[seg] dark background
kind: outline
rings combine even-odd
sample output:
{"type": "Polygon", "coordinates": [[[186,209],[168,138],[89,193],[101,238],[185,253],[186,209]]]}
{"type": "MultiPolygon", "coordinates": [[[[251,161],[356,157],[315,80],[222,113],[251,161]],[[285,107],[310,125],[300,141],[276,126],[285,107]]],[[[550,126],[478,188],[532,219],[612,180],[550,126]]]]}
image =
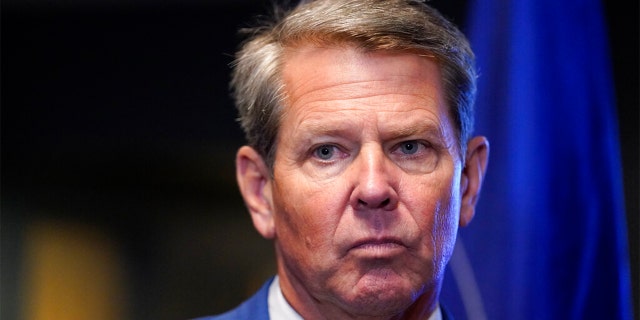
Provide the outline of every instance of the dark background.
{"type": "MultiPolygon", "coordinates": [[[[22,299],[24,229],[34,221],[74,221],[99,228],[117,242],[126,265],[128,313],[132,319],[181,319],[227,310],[258,286],[274,269],[270,243],[262,240],[252,228],[235,185],[233,157],[244,138],[235,122],[235,111],[228,95],[229,66],[240,39],[236,30],[251,23],[253,15],[269,11],[267,1],[191,1],[111,0],[23,1],[15,0],[2,2],[2,86],[1,151],[2,319],[16,319],[22,299]]],[[[639,164],[638,3],[633,1],[607,1],[605,5],[609,30],[619,114],[635,306],[638,302],[639,203],[639,164]]],[[[466,0],[430,2],[464,29],[466,0]]]]}

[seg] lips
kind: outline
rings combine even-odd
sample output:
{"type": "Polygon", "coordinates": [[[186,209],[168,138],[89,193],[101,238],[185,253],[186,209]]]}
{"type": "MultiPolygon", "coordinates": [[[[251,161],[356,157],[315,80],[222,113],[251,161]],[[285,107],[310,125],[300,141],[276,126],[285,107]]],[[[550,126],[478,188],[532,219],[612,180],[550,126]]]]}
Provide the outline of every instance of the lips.
{"type": "Polygon", "coordinates": [[[394,255],[404,251],[407,247],[400,239],[392,237],[384,237],[380,238],[368,238],[356,241],[349,251],[353,253],[362,254],[367,256],[378,257],[385,257],[394,255]]]}
{"type": "Polygon", "coordinates": [[[360,240],[355,243],[352,248],[356,248],[364,246],[374,246],[379,245],[392,244],[404,246],[403,242],[401,240],[391,237],[387,237],[383,238],[369,238],[360,240]]]}

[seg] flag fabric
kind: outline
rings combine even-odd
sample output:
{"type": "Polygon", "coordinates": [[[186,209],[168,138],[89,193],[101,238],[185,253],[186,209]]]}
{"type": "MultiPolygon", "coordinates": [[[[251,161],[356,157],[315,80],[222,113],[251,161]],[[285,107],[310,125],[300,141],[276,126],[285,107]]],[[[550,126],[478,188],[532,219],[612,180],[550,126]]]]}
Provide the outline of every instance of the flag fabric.
{"type": "Polygon", "coordinates": [[[621,165],[611,67],[602,4],[596,0],[476,0],[469,3],[467,31],[476,55],[479,75],[476,109],[476,134],[488,136],[491,146],[489,168],[475,217],[470,226],[460,231],[459,243],[452,258],[440,301],[459,319],[632,319],[630,275],[623,201],[621,165]]]}

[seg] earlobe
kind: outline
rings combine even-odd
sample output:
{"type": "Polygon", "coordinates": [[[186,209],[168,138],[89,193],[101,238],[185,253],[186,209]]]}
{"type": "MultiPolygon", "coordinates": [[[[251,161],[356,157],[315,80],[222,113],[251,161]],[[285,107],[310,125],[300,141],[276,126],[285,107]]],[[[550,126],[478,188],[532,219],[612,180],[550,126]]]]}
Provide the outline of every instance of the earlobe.
{"type": "Polygon", "coordinates": [[[484,137],[478,136],[470,140],[467,147],[465,166],[462,172],[460,185],[461,189],[461,197],[460,218],[459,223],[461,227],[468,225],[475,214],[475,209],[488,164],[489,150],[489,141],[484,137]]]}
{"type": "Polygon", "coordinates": [[[256,150],[248,146],[243,146],[238,151],[236,157],[236,176],[240,191],[251,216],[255,228],[262,236],[268,239],[274,238],[275,234],[275,230],[272,207],[270,178],[269,171],[263,159],[256,150]]]}

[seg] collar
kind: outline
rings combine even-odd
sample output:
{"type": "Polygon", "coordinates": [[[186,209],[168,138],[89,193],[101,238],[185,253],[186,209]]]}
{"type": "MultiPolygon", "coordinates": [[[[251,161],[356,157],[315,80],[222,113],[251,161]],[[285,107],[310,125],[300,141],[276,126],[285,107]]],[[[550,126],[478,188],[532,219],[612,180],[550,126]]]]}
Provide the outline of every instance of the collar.
{"type": "Polygon", "coordinates": [[[269,288],[268,297],[268,302],[269,320],[304,320],[291,306],[285,299],[280,286],[279,281],[279,277],[275,275],[275,278],[272,282],[269,288]]]}

